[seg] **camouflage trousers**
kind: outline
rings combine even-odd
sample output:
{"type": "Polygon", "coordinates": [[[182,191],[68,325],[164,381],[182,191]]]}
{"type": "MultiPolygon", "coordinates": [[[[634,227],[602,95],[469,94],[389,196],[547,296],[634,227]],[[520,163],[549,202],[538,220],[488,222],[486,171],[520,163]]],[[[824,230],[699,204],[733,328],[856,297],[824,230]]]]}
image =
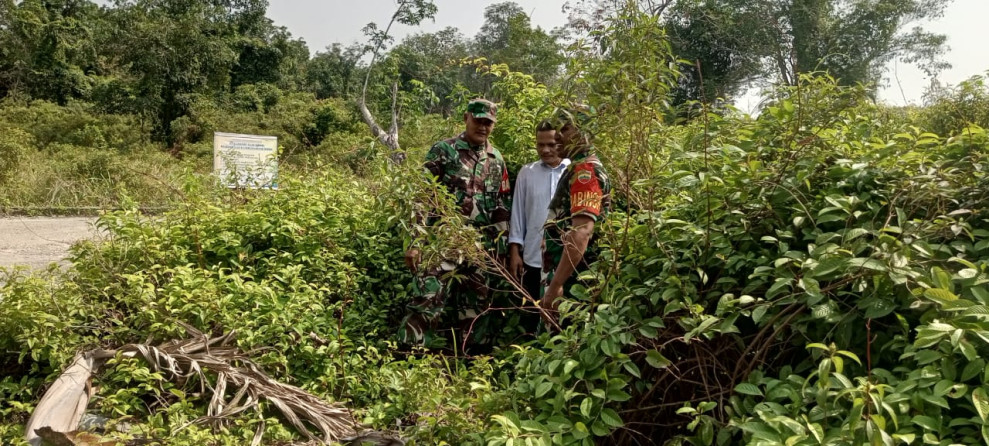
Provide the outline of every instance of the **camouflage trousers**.
{"type": "Polygon", "coordinates": [[[469,336],[468,343],[483,343],[489,336],[488,324],[478,323],[479,317],[490,306],[490,290],[487,276],[475,267],[444,261],[437,267],[432,268],[417,275],[413,290],[413,298],[407,308],[407,313],[401,324],[398,335],[399,343],[421,345],[431,348],[449,347],[448,340],[458,344],[469,336]]]}

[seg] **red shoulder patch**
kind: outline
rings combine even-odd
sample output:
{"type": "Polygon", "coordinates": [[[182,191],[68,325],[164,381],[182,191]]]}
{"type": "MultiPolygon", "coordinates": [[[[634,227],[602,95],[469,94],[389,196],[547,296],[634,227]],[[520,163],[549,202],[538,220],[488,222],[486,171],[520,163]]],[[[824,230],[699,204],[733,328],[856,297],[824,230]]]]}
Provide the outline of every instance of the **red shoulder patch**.
{"type": "Polygon", "coordinates": [[[570,186],[571,215],[575,215],[579,213],[589,214],[597,216],[601,213],[603,194],[596,174],[593,167],[590,163],[583,163],[574,167],[574,176],[570,186]]]}

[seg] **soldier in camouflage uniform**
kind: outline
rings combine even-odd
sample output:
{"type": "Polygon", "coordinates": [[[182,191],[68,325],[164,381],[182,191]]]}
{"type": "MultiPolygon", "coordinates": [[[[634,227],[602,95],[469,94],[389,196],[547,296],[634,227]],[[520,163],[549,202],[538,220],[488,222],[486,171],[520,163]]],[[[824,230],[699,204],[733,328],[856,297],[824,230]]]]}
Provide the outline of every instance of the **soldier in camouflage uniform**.
{"type": "Polygon", "coordinates": [[[563,155],[571,158],[571,163],[561,176],[558,186],[549,206],[549,213],[544,228],[543,277],[544,291],[540,302],[547,325],[554,326],[558,300],[574,283],[578,272],[594,261],[597,252],[594,232],[595,224],[603,221],[609,212],[611,204],[611,184],[603,164],[599,160],[591,143],[592,135],[586,128],[593,116],[595,109],[585,106],[577,106],[572,109],[559,111],[556,136],[563,155]]]}
{"type": "MultiPolygon", "coordinates": [[[[487,100],[476,99],[469,102],[464,117],[467,130],[456,137],[438,142],[431,147],[426,156],[424,168],[453,194],[461,213],[467,222],[481,231],[486,247],[499,257],[505,255],[505,244],[510,216],[509,210],[511,194],[507,167],[500,152],[489,143],[488,138],[496,122],[496,105],[487,100]]],[[[448,320],[458,325],[469,325],[487,305],[490,293],[487,277],[476,265],[465,264],[450,259],[442,261],[439,266],[422,271],[418,271],[419,251],[413,248],[406,252],[405,262],[417,275],[412,303],[400,329],[399,340],[404,343],[414,343],[431,347],[443,345],[444,340],[434,333],[446,315],[448,320]]],[[[485,335],[474,329],[473,338],[478,339],[485,335]]]]}

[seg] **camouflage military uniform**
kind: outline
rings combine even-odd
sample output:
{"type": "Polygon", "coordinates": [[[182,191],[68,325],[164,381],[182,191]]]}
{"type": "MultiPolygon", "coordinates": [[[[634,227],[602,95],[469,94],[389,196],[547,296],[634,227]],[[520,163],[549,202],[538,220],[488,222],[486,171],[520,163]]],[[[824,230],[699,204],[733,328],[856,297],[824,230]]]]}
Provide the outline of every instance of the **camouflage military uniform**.
{"type": "MultiPolygon", "coordinates": [[[[497,255],[504,255],[510,214],[509,209],[511,195],[507,167],[499,151],[488,143],[484,146],[471,146],[463,133],[457,137],[438,142],[432,146],[426,156],[425,168],[454,195],[456,202],[467,222],[481,230],[486,247],[497,255]]],[[[414,288],[414,296],[399,334],[399,341],[435,346],[443,342],[433,332],[440,324],[445,315],[460,325],[469,325],[487,305],[490,292],[486,275],[475,266],[459,263],[454,260],[444,260],[439,266],[422,272],[418,275],[414,288]]],[[[472,331],[476,340],[484,335],[476,325],[472,331]]]]}
{"type": "MultiPolygon", "coordinates": [[[[552,281],[555,270],[562,259],[563,251],[562,236],[570,229],[573,215],[586,215],[598,223],[605,219],[611,207],[611,184],[603,165],[590,147],[586,152],[571,156],[571,163],[562,175],[556,191],[550,203],[548,217],[544,227],[543,273],[543,292],[552,281]]],[[[583,257],[574,274],[567,280],[566,290],[576,281],[577,274],[596,259],[596,234],[589,243],[583,257]]]]}

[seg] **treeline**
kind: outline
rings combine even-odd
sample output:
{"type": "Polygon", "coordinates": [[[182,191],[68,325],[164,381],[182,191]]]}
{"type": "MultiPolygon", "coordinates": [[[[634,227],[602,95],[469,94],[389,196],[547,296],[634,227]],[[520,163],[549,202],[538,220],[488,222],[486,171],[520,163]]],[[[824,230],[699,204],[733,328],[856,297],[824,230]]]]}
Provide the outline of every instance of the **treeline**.
{"type": "MultiPolygon", "coordinates": [[[[155,0],[117,1],[106,7],[87,0],[29,0],[21,2],[6,0],[0,3],[0,96],[44,100],[64,106],[73,101],[91,102],[99,113],[140,115],[155,140],[171,144],[182,140],[183,127],[174,125],[177,119],[195,114],[197,102],[204,100],[247,110],[267,111],[283,94],[306,93],[314,99],[349,98],[356,92],[368,68],[364,59],[372,47],[367,43],[333,44],[311,57],[308,45],[283,27],[275,25],[266,15],[266,0],[155,0]]],[[[485,13],[486,22],[475,37],[468,38],[453,26],[437,32],[412,35],[391,50],[383,60],[370,95],[388,106],[391,81],[383,82],[377,77],[397,78],[407,112],[450,113],[460,97],[490,87],[471,67],[460,67],[460,61],[481,56],[494,63],[509,63],[545,82],[553,77],[563,59],[558,39],[531,25],[520,6],[509,2],[490,6],[485,13]]],[[[310,133],[307,144],[318,145],[310,133]]]]}
{"type": "MultiPolygon", "coordinates": [[[[535,85],[559,90],[577,60],[590,59],[617,60],[630,55],[602,30],[626,3],[622,0],[573,0],[564,7],[565,26],[549,31],[534,25],[522,7],[512,2],[495,3],[484,10],[484,22],[474,35],[452,26],[430,33],[415,33],[397,42],[387,31],[387,15],[363,28],[367,40],[347,44],[334,43],[314,53],[308,44],[268,18],[266,0],[118,0],[104,4],[86,0],[0,0],[0,181],[7,192],[0,206],[96,206],[119,201],[125,189],[138,202],[159,201],[158,182],[172,185],[183,170],[208,171],[212,131],[226,131],[278,135],[286,166],[344,164],[356,169],[385,151],[374,141],[358,105],[363,97],[372,118],[394,116],[405,150],[422,147],[452,131],[449,119],[470,96],[485,96],[515,108],[516,92],[497,90],[496,81],[506,66],[535,85]]],[[[690,117],[698,102],[725,104],[755,83],[794,85],[800,74],[825,71],[843,86],[862,84],[872,93],[888,60],[899,57],[919,64],[933,74],[943,67],[944,37],[909,27],[915,21],[940,15],[950,0],[867,2],[844,8],[837,0],[770,0],[754,4],[741,1],[639,0],[631,6],[664,30],[659,38],[679,59],[671,63],[677,74],[668,96],[652,98],[671,124],[690,117]]],[[[940,113],[921,111],[940,123],[939,135],[962,129],[985,103],[985,88],[971,82],[967,88],[940,91],[931,104],[942,104],[940,113]]],[[[514,163],[513,152],[523,153],[531,143],[531,116],[519,117],[511,129],[496,129],[495,140],[514,163]]],[[[433,18],[437,8],[431,0],[401,0],[391,18],[414,25],[433,18]]],[[[916,111],[906,110],[907,119],[917,119],[916,111]]]]}
{"type": "Polygon", "coordinates": [[[491,89],[491,79],[467,62],[482,59],[492,63],[512,62],[548,84],[563,61],[560,40],[532,24],[519,6],[513,3],[494,4],[485,11],[486,22],[475,37],[467,37],[455,28],[410,36],[394,46],[392,37],[368,24],[368,40],[346,46],[336,43],[313,55],[306,43],[266,17],[267,1],[141,0],[101,4],[86,0],[1,0],[0,9],[0,177],[5,190],[0,207],[56,209],[75,206],[115,206],[126,198],[153,205],[164,204],[162,191],[177,187],[183,171],[205,172],[209,169],[212,131],[278,135],[286,167],[309,165],[313,154],[321,158],[318,164],[335,163],[357,168],[375,156],[377,150],[355,106],[378,38],[385,46],[370,77],[366,102],[372,113],[387,115],[392,107],[392,84],[396,84],[403,139],[415,147],[446,132],[445,118],[467,97],[491,89]]]}
{"type": "MultiPolygon", "coordinates": [[[[219,103],[230,98],[250,108],[265,109],[274,101],[274,92],[306,92],[316,99],[351,98],[359,92],[376,38],[389,45],[394,40],[372,23],[364,29],[369,41],[331,45],[313,55],[306,43],[266,17],[266,0],[118,0],[103,6],[90,0],[0,0],[0,97],[31,98],[65,105],[71,101],[89,102],[101,113],[139,115],[155,140],[171,144],[181,137],[173,129],[174,120],[194,113],[194,104],[203,97],[219,103]],[[243,104],[245,95],[255,97],[255,103],[243,104]]],[[[737,0],[702,1],[638,1],[638,7],[662,22],[674,54],[681,56],[679,85],[672,96],[674,103],[732,97],[758,79],[793,85],[800,73],[826,71],[844,85],[878,82],[888,61],[895,57],[911,59],[933,75],[947,65],[938,57],[943,53],[945,37],[915,29],[904,33],[911,22],[940,15],[950,0],[859,3],[847,8],[832,0],[774,0],[753,4],[737,0]]],[[[390,109],[391,84],[397,81],[404,112],[451,114],[466,95],[490,93],[491,78],[479,75],[467,60],[484,57],[488,64],[504,63],[544,84],[553,83],[560,75],[567,45],[584,36],[603,54],[614,44],[600,39],[600,25],[626,2],[612,0],[580,0],[567,4],[569,19],[565,27],[550,32],[533,25],[523,9],[511,1],[486,7],[484,24],[473,37],[455,27],[409,36],[386,51],[374,74],[369,100],[373,108],[390,109]]],[[[436,9],[431,1],[399,1],[399,9],[420,14],[419,21],[431,18],[436,9]]]]}

